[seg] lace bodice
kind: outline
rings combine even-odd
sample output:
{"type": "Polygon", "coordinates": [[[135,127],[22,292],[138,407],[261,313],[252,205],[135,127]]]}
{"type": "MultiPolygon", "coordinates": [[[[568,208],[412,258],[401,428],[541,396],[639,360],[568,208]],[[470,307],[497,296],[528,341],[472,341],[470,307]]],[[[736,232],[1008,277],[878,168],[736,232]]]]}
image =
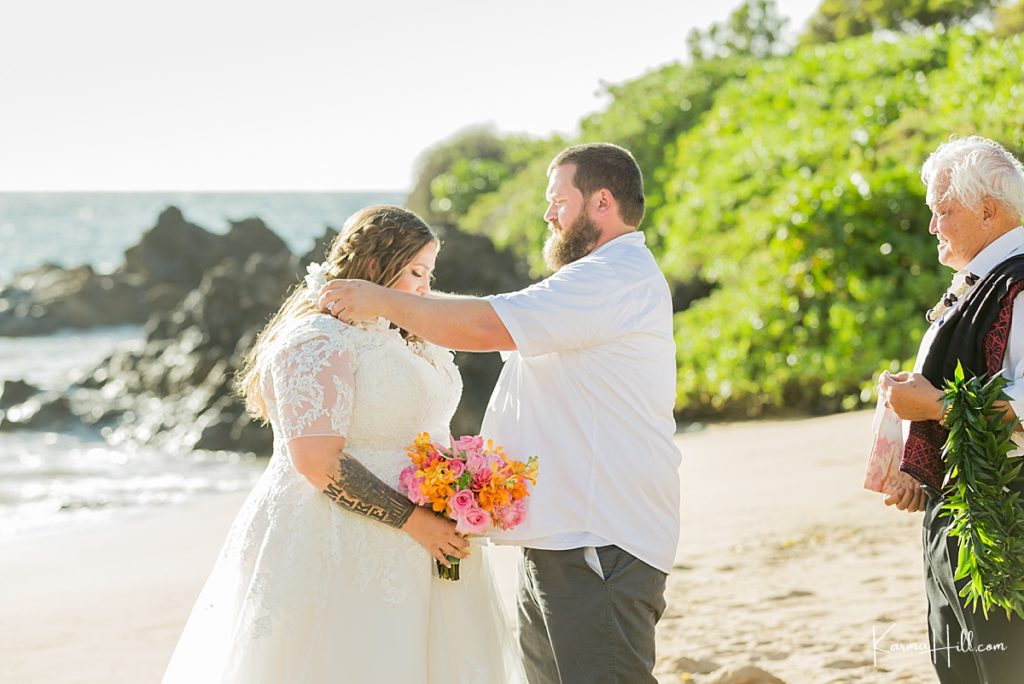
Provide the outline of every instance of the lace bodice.
{"type": "Polygon", "coordinates": [[[286,453],[289,441],[303,436],[338,435],[346,437],[346,450],[388,483],[395,483],[398,472],[408,464],[405,448],[418,432],[427,431],[437,440],[446,440],[450,421],[461,397],[462,383],[451,353],[432,344],[405,341],[398,330],[382,319],[370,324],[348,325],[324,314],[298,320],[281,331],[278,342],[269,350],[263,373],[263,389],[275,435],[275,458],[286,453]]]}

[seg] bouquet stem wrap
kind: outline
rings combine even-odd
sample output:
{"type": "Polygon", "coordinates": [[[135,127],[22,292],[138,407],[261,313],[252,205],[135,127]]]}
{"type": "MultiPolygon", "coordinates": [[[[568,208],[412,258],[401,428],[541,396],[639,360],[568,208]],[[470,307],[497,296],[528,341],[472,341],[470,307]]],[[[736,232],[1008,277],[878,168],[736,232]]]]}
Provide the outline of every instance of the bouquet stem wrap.
{"type": "Polygon", "coordinates": [[[460,559],[453,556],[447,556],[447,560],[451,563],[451,567],[446,567],[439,561],[435,561],[439,578],[454,581],[458,581],[460,578],[460,559]]]}

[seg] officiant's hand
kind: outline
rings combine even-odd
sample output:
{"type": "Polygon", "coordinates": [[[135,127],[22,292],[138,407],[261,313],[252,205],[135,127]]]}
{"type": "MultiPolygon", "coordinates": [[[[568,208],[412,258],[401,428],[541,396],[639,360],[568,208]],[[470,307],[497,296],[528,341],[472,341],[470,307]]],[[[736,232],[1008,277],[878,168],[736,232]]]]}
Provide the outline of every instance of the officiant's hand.
{"type": "Polygon", "coordinates": [[[942,417],[944,393],[935,387],[921,374],[903,372],[893,375],[884,370],[879,379],[879,391],[882,397],[886,399],[886,403],[897,415],[900,419],[914,421],[938,420],[942,417]]]}
{"type": "Polygon", "coordinates": [[[924,510],[927,496],[924,491],[916,481],[909,483],[896,493],[885,496],[884,503],[888,506],[896,506],[899,510],[903,510],[909,512],[918,512],[924,510]]]}
{"type": "Polygon", "coordinates": [[[336,279],[328,282],[321,290],[319,302],[320,309],[347,323],[372,320],[381,315],[382,309],[381,300],[388,294],[388,289],[364,280],[354,280],[336,279]]]}

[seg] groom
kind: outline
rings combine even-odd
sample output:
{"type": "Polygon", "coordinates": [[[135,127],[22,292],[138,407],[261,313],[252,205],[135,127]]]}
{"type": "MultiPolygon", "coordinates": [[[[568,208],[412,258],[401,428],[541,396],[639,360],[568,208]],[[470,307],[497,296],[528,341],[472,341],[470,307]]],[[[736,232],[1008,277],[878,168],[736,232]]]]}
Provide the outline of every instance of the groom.
{"type": "Polygon", "coordinates": [[[346,322],[381,316],[430,342],[455,350],[509,352],[487,409],[481,432],[518,457],[539,456],[540,474],[525,523],[493,538],[523,547],[518,596],[520,640],[530,684],[654,683],[655,627],[665,608],[664,589],[676,552],[679,523],[679,453],[674,444],[675,351],[670,290],[638,228],[645,212],[641,171],[629,151],[611,144],[597,143],[569,147],[554,158],[548,170],[546,221],[551,231],[543,255],[554,275],[521,291],[484,298],[460,297],[421,298],[360,281],[335,280],[324,289],[320,306],[346,322]]]}

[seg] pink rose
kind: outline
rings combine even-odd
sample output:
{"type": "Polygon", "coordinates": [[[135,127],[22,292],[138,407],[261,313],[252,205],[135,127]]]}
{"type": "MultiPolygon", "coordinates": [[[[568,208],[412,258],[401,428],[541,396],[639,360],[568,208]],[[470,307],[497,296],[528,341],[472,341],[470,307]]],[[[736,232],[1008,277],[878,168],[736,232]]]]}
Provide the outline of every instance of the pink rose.
{"type": "Polygon", "coordinates": [[[481,452],[484,446],[482,437],[478,435],[476,436],[464,436],[459,438],[454,445],[454,451],[458,452],[475,453],[481,452]]]}
{"type": "Polygon", "coordinates": [[[399,481],[398,492],[405,494],[409,494],[412,490],[412,482],[415,478],[415,468],[413,465],[402,470],[399,476],[399,481]]]}
{"type": "Polygon", "coordinates": [[[466,468],[475,475],[477,473],[486,465],[486,459],[481,453],[475,452],[467,455],[466,464],[466,468]]]}
{"type": "Polygon", "coordinates": [[[481,534],[485,532],[492,523],[487,513],[479,507],[473,506],[462,518],[457,521],[456,531],[462,534],[481,534]]]}
{"type": "Polygon", "coordinates": [[[511,529],[521,524],[525,519],[526,513],[524,501],[520,500],[514,502],[495,511],[495,515],[497,524],[501,529],[506,530],[511,529]]]}
{"type": "Polygon", "coordinates": [[[447,461],[448,471],[456,478],[461,477],[466,468],[466,467],[463,461],[457,458],[454,458],[447,461]]]}
{"type": "Polygon", "coordinates": [[[406,468],[400,473],[398,491],[404,494],[414,503],[418,505],[429,503],[429,499],[424,495],[421,486],[425,479],[416,476],[416,468],[412,466],[406,468]]]}
{"type": "Polygon", "coordinates": [[[465,517],[467,513],[476,507],[476,501],[472,491],[468,490],[460,490],[449,499],[448,504],[451,510],[451,514],[452,518],[458,521],[465,517]]]}

